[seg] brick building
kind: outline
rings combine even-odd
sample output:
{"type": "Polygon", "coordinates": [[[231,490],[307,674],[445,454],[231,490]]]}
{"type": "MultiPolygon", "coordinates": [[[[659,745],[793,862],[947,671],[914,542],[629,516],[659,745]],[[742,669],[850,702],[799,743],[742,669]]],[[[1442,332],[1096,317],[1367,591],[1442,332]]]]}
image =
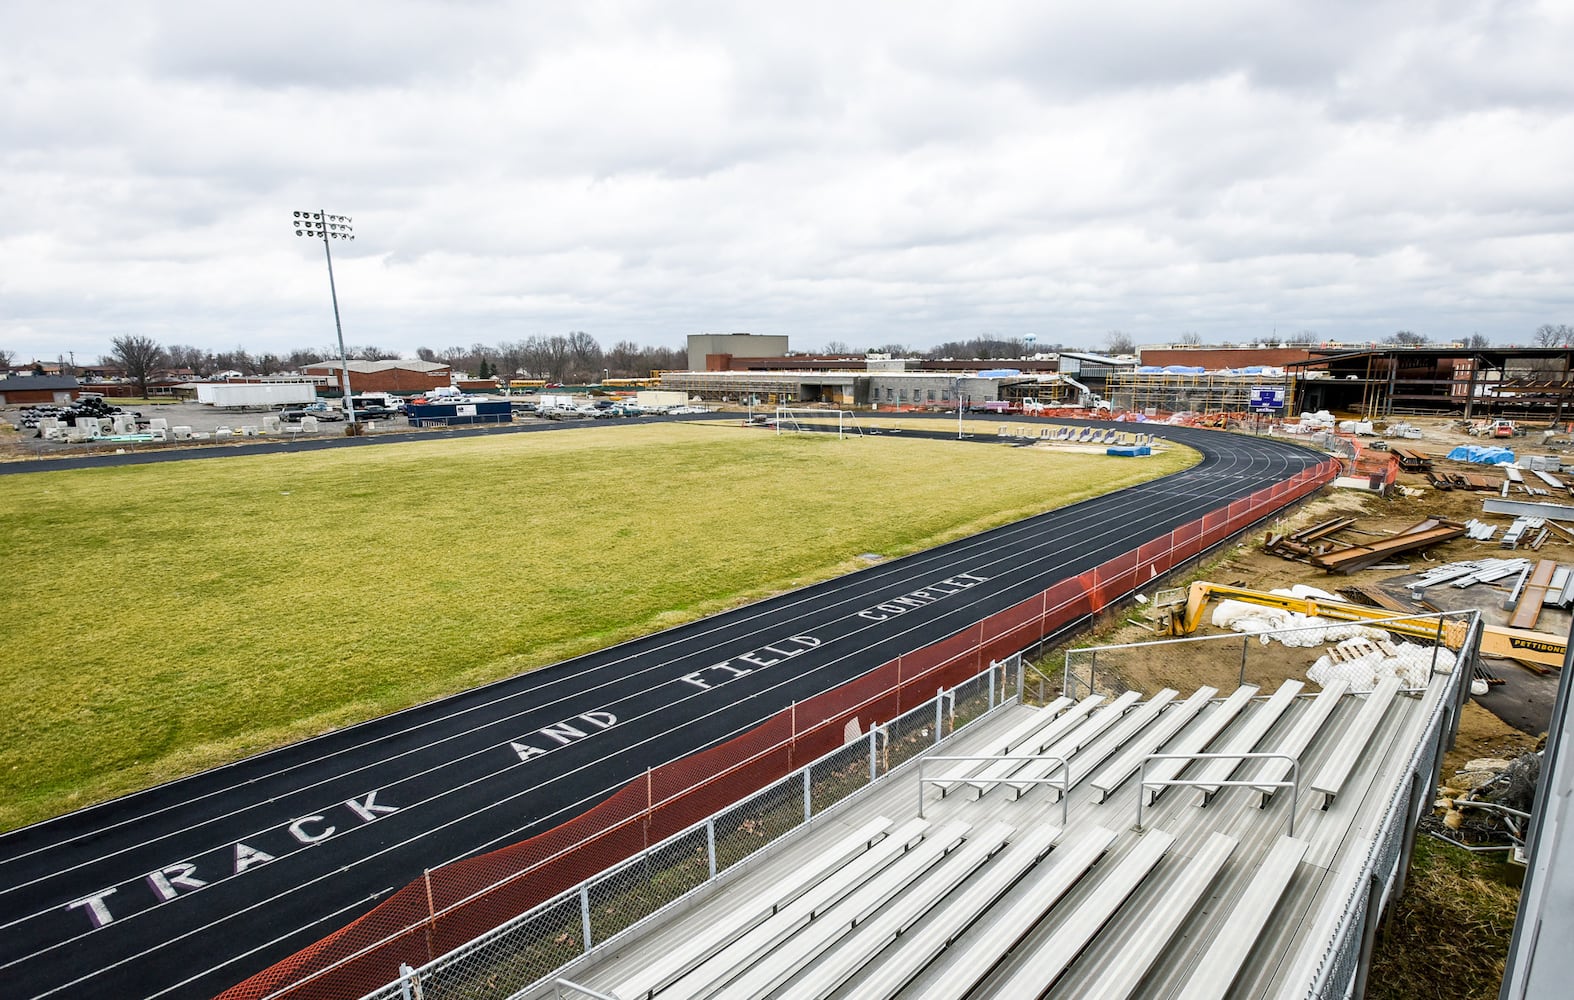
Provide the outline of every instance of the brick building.
{"type": "MultiPolygon", "coordinates": [[[[350,385],[352,393],[387,392],[402,395],[415,394],[451,384],[452,371],[449,365],[434,362],[396,359],[383,361],[349,361],[348,367],[350,385]]],[[[332,393],[339,389],[341,362],[334,360],[303,366],[300,370],[302,375],[323,379],[325,391],[332,393]]]]}
{"type": "Polygon", "coordinates": [[[0,405],[22,405],[39,404],[66,405],[76,399],[80,390],[78,380],[72,376],[28,374],[14,375],[0,377],[0,405]]]}

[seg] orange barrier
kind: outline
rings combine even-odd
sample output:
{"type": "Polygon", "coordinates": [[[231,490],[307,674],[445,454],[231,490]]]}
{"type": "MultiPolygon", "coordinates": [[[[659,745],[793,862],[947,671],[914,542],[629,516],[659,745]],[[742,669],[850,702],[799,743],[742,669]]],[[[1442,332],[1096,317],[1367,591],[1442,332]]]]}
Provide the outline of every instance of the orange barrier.
{"type": "MultiPolygon", "coordinates": [[[[349,925],[221,994],[220,1000],[337,1000],[360,997],[399,978],[401,963],[420,966],[718,812],[844,744],[846,722],[856,718],[865,726],[893,718],[980,673],[992,660],[1001,660],[1107,607],[1271,513],[1321,487],[1342,472],[1339,461],[1329,460],[1066,580],[930,646],[908,653],[778,714],[724,744],[653,769],[580,816],[523,842],[430,871],[349,925]]],[[[564,964],[580,954],[580,941],[571,934],[558,942],[564,964]]]]}

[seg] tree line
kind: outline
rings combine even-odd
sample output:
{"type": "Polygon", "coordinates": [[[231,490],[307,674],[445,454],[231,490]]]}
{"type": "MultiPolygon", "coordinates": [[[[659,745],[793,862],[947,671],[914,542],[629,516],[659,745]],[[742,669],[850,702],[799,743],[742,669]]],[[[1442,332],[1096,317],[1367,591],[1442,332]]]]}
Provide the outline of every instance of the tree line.
{"type": "MultiPolygon", "coordinates": [[[[481,378],[530,378],[561,382],[596,382],[605,377],[647,377],[654,371],[687,368],[687,353],[675,348],[642,346],[630,341],[619,341],[605,351],[590,334],[577,331],[565,335],[533,336],[520,341],[452,347],[438,352],[423,346],[416,351],[420,359],[449,365],[453,370],[481,378]]],[[[127,335],[113,338],[111,352],[101,358],[101,364],[118,366],[145,397],[149,382],[163,371],[187,371],[204,378],[234,370],[246,375],[271,375],[295,371],[307,365],[339,359],[337,350],[296,349],[287,353],[252,354],[243,348],[225,351],[212,351],[188,345],[162,345],[147,336],[127,335]]],[[[399,353],[373,346],[359,346],[345,350],[351,360],[377,361],[399,359],[399,353]]]]}

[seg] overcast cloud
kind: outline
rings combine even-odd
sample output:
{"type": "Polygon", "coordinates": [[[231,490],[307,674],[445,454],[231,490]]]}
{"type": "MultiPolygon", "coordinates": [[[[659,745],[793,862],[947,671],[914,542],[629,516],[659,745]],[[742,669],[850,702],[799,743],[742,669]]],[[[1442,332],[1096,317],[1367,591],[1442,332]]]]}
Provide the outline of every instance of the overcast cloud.
{"type": "Polygon", "coordinates": [[[0,5],[0,216],[0,346],[21,358],[94,360],[123,332],[207,348],[280,352],[334,341],[322,247],[291,235],[291,210],[316,207],[352,216],[358,239],[333,249],[346,341],[407,352],[583,330],[601,341],[679,346],[690,332],[785,333],[800,351],[828,343],[926,345],[985,334],[1096,346],[1115,328],[1146,344],[1195,333],[1239,342],[1308,329],[1327,339],[1377,339],[1406,328],[1440,340],[1478,333],[1524,343],[1540,323],[1574,322],[1574,71],[1574,5],[1566,2],[977,2],[553,2],[273,0],[269,3],[15,0],[0,5]]]}

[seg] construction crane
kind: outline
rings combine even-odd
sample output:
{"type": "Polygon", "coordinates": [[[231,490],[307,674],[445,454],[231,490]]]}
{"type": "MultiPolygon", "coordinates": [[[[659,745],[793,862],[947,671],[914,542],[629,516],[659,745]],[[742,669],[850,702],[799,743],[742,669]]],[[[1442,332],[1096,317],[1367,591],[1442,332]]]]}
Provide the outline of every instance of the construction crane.
{"type": "MultiPolygon", "coordinates": [[[[1183,590],[1160,591],[1155,600],[1155,632],[1167,636],[1185,636],[1196,631],[1207,603],[1217,600],[1231,600],[1343,622],[1377,623],[1386,630],[1417,638],[1442,641],[1444,645],[1457,651],[1465,641],[1467,627],[1463,621],[1433,617],[1406,618],[1386,609],[1311,598],[1301,598],[1200,581],[1183,590]]],[[[1513,659],[1539,669],[1562,667],[1567,651],[1567,638],[1553,633],[1483,624],[1480,651],[1483,655],[1513,659]]]]}

